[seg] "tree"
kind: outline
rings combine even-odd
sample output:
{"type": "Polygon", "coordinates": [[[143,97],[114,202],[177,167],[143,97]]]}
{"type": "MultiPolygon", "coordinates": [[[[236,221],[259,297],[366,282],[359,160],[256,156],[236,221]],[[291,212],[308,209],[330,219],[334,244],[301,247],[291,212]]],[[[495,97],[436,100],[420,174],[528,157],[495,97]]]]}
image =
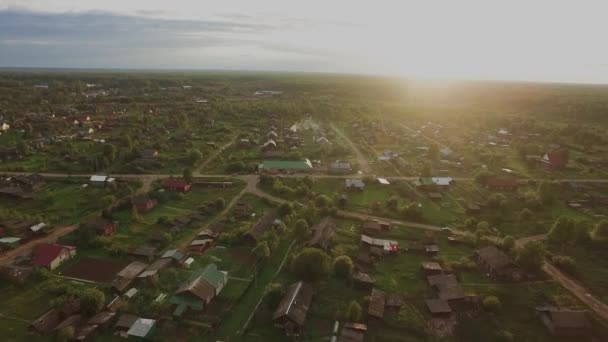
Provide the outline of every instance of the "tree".
{"type": "Polygon", "coordinates": [[[496,333],[496,341],[499,342],[510,342],[514,341],[514,337],[512,333],[506,330],[501,330],[496,333]]]}
{"type": "Polygon", "coordinates": [[[361,318],[362,310],[361,306],[357,301],[353,300],[349,303],[345,315],[345,319],[349,322],[359,322],[361,318]]]}
{"type": "Polygon", "coordinates": [[[560,269],[565,272],[570,274],[574,274],[576,272],[576,268],[575,264],[574,259],[568,256],[554,256],[551,258],[551,262],[560,269]]]}
{"type": "Polygon", "coordinates": [[[546,252],[542,242],[538,241],[534,241],[528,243],[518,251],[517,260],[520,265],[524,269],[529,272],[538,272],[540,269],[544,260],[544,257],[546,252]]]}
{"type": "Polygon", "coordinates": [[[188,159],[190,163],[191,166],[195,165],[198,161],[202,159],[203,155],[200,150],[196,149],[191,149],[188,153],[188,159]]]}
{"type": "Polygon", "coordinates": [[[307,237],[309,232],[309,226],[306,220],[302,219],[300,219],[296,221],[295,226],[295,230],[296,234],[299,239],[303,239],[307,237]]]}
{"type": "Polygon", "coordinates": [[[386,207],[391,210],[396,210],[399,204],[399,198],[396,196],[391,196],[387,201],[386,203],[386,207]]]}
{"type": "Polygon", "coordinates": [[[346,279],[350,279],[352,275],[353,269],[354,268],[353,263],[350,257],[345,255],[334,258],[333,266],[334,274],[339,277],[346,279]]]}
{"type": "Polygon", "coordinates": [[[329,207],[332,203],[332,201],[328,196],[324,194],[319,194],[315,199],[315,206],[318,208],[325,208],[329,207]]]}
{"type": "Polygon", "coordinates": [[[185,168],[183,171],[183,177],[186,182],[191,183],[192,181],[192,170],[189,168],[185,168]]]}
{"type": "Polygon", "coordinates": [[[65,342],[69,341],[73,339],[75,334],[75,330],[73,326],[67,326],[57,331],[57,340],[61,342],[65,342]]]}
{"type": "Polygon", "coordinates": [[[595,226],[592,233],[593,234],[593,238],[599,240],[608,240],[608,220],[603,220],[599,221],[595,226]]]}
{"type": "Polygon", "coordinates": [[[483,300],[482,305],[485,310],[490,312],[497,313],[502,309],[502,305],[499,299],[495,296],[486,296],[483,300]]]}
{"type": "Polygon", "coordinates": [[[105,143],[103,149],[103,154],[105,158],[107,158],[108,161],[113,162],[116,158],[116,148],[113,144],[107,143],[105,143]]]}
{"type": "Polygon", "coordinates": [[[24,155],[28,155],[30,152],[30,147],[24,140],[20,140],[17,144],[17,149],[20,154],[24,155]]]}
{"type": "Polygon", "coordinates": [[[495,176],[494,175],[494,174],[486,170],[481,170],[474,176],[475,182],[482,185],[486,184],[489,179],[495,176]]]}
{"type": "Polygon", "coordinates": [[[96,313],[104,307],[105,299],[105,294],[101,291],[97,289],[93,288],[85,288],[79,295],[81,311],[86,315],[90,316],[96,313]]]}
{"type": "Polygon", "coordinates": [[[513,236],[507,235],[509,236],[505,236],[502,241],[502,247],[507,250],[512,250],[515,246],[515,240],[513,236]]]}
{"type": "Polygon", "coordinates": [[[488,198],[487,203],[489,207],[494,208],[498,208],[506,206],[507,200],[505,195],[501,193],[492,193],[488,198]]]}
{"type": "Polygon", "coordinates": [[[260,241],[253,250],[253,252],[256,256],[257,258],[261,260],[265,260],[269,258],[271,254],[271,251],[267,241],[260,241]]]}
{"type": "Polygon", "coordinates": [[[428,150],[428,156],[430,160],[435,161],[439,160],[439,148],[437,144],[431,144],[431,145],[428,150]]]}
{"type": "Polygon", "coordinates": [[[330,261],[328,255],[322,251],[316,248],[305,248],[293,259],[292,266],[294,273],[305,281],[314,281],[318,280],[329,272],[329,265],[330,261]]]}
{"type": "Polygon", "coordinates": [[[77,229],[77,230],[75,234],[76,238],[76,242],[78,246],[83,248],[87,248],[92,246],[96,238],[96,234],[93,229],[88,228],[82,225],[77,229]]]}
{"type": "Polygon", "coordinates": [[[490,233],[490,226],[488,222],[486,221],[482,221],[478,223],[476,227],[476,233],[484,235],[490,233]]]}
{"type": "Polygon", "coordinates": [[[265,291],[265,297],[268,305],[271,310],[275,310],[284,295],[284,290],[283,286],[279,283],[271,283],[266,286],[265,291]]]}
{"type": "Polygon", "coordinates": [[[575,225],[574,221],[566,217],[559,217],[554,223],[552,227],[547,236],[549,242],[560,245],[564,246],[564,245],[572,243],[575,236],[575,225]]]}
{"type": "Polygon", "coordinates": [[[131,220],[134,222],[142,222],[142,218],[138,211],[137,207],[134,204],[132,207],[131,220]]]}
{"type": "Polygon", "coordinates": [[[290,202],[285,202],[287,203],[282,203],[279,207],[279,214],[282,218],[283,217],[290,215],[294,210],[293,204],[290,202]]]}
{"type": "Polygon", "coordinates": [[[519,214],[519,216],[520,220],[525,221],[529,220],[532,218],[533,214],[531,210],[527,208],[524,208],[519,214]]]}

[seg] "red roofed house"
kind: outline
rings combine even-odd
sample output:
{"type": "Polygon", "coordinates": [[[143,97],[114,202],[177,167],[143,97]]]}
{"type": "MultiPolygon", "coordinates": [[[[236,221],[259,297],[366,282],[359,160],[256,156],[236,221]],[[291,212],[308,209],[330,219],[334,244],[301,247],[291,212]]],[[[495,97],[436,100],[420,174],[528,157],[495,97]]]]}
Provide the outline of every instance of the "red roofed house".
{"type": "Polygon", "coordinates": [[[175,179],[166,179],[163,184],[163,188],[167,191],[180,192],[184,193],[188,192],[191,188],[191,184],[183,180],[175,179]]]}
{"type": "Polygon", "coordinates": [[[554,150],[547,153],[543,156],[542,161],[548,169],[553,170],[561,168],[567,165],[569,159],[569,155],[568,150],[562,149],[558,150],[554,150]]]}
{"type": "Polygon", "coordinates": [[[139,196],[132,199],[132,204],[137,208],[138,212],[140,212],[144,213],[149,211],[153,209],[158,203],[157,199],[153,199],[143,196],[139,196]]]}
{"type": "Polygon", "coordinates": [[[53,270],[59,266],[66,261],[70,259],[76,255],[76,247],[54,244],[43,243],[38,245],[34,248],[33,255],[33,262],[34,266],[39,267],[45,267],[49,269],[49,270],[53,270]]]}

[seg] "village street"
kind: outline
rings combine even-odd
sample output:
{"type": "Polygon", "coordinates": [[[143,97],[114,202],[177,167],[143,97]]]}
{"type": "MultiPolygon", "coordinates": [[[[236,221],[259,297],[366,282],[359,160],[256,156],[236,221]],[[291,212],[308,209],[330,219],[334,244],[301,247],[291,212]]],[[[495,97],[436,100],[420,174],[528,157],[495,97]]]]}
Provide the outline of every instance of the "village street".
{"type": "MultiPolygon", "coordinates": [[[[587,305],[601,318],[608,321],[608,306],[592,295],[581,285],[550,264],[545,262],[542,270],[587,305]]],[[[249,193],[279,204],[287,202],[287,200],[271,195],[258,188],[259,176],[255,174],[234,176],[246,183],[245,188],[227,204],[224,210],[211,222],[207,226],[227,214],[236,203],[244,194],[249,193]]],[[[61,237],[70,233],[76,229],[77,224],[56,229],[48,235],[36,240],[32,240],[25,244],[0,256],[0,265],[11,261],[14,257],[29,254],[35,245],[42,242],[53,242],[61,237]]],[[[440,231],[442,227],[412,222],[397,220],[370,215],[366,213],[338,210],[338,215],[359,220],[384,220],[389,221],[396,225],[435,231],[440,231]]],[[[126,179],[141,179],[148,191],[153,181],[177,175],[161,174],[151,174],[147,175],[137,174],[113,174],[114,177],[126,179]]],[[[516,241],[516,246],[520,248],[529,242],[543,240],[546,235],[535,235],[522,238],[516,241]]],[[[92,174],[83,174],[39,173],[45,177],[61,178],[66,177],[90,177],[92,174]]],[[[608,183],[608,179],[560,179],[561,182],[608,183]]],[[[347,176],[313,175],[313,178],[354,178],[347,176]]],[[[228,175],[209,175],[197,173],[194,177],[211,177],[216,178],[232,176],[228,175]]],[[[6,175],[26,175],[32,173],[18,172],[0,172],[6,175]]],[[[392,179],[414,180],[419,177],[386,177],[392,179]]],[[[471,180],[470,178],[457,178],[454,180],[463,179],[471,180]]],[[[296,177],[295,174],[288,177],[296,177]]]]}

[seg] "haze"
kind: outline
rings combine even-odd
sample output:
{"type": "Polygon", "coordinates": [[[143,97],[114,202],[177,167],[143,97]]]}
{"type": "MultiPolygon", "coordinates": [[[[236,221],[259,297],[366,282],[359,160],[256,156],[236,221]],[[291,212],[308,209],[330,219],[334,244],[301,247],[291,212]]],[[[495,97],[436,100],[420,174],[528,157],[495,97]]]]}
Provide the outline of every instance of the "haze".
{"type": "Polygon", "coordinates": [[[183,0],[163,1],[153,0],[119,1],[105,0],[77,1],[57,0],[0,1],[0,67],[131,68],[210,69],[333,72],[383,74],[414,77],[460,79],[486,79],[598,83],[608,83],[608,49],[603,42],[603,33],[608,32],[608,22],[603,18],[607,5],[600,1],[500,1],[369,1],[358,3],[351,1],[195,1],[183,0]]]}

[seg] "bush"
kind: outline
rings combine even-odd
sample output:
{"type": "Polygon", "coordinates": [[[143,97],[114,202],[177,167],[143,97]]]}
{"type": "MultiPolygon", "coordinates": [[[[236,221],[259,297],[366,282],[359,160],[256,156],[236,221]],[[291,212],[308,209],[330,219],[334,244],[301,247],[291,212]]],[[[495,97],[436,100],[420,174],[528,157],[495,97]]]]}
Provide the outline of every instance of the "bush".
{"type": "Polygon", "coordinates": [[[340,278],[349,279],[351,278],[354,266],[352,261],[350,257],[345,255],[334,258],[333,266],[334,274],[340,278]]]}
{"type": "Polygon", "coordinates": [[[299,219],[295,224],[295,231],[297,236],[300,240],[304,239],[308,236],[309,230],[309,226],[306,220],[302,219],[299,219]]]}
{"type": "Polygon", "coordinates": [[[521,267],[525,269],[526,271],[535,273],[539,271],[541,267],[544,260],[544,256],[546,252],[542,242],[538,241],[534,241],[528,243],[518,251],[517,260],[521,267]]]}
{"type": "Polygon", "coordinates": [[[349,322],[359,322],[361,318],[362,310],[361,305],[356,301],[354,300],[350,302],[345,314],[345,319],[349,322]]]}
{"type": "Polygon", "coordinates": [[[514,336],[511,332],[504,330],[502,330],[496,333],[496,341],[499,342],[510,342],[514,341],[514,336]]]}
{"type": "Polygon", "coordinates": [[[575,267],[574,259],[568,256],[554,256],[551,258],[551,262],[557,267],[563,271],[569,274],[575,274],[576,270],[576,265],[575,267]]]}
{"type": "Polygon", "coordinates": [[[502,305],[499,299],[495,296],[486,296],[483,300],[482,305],[484,309],[485,310],[490,312],[497,313],[502,309],[502,305]]]}

